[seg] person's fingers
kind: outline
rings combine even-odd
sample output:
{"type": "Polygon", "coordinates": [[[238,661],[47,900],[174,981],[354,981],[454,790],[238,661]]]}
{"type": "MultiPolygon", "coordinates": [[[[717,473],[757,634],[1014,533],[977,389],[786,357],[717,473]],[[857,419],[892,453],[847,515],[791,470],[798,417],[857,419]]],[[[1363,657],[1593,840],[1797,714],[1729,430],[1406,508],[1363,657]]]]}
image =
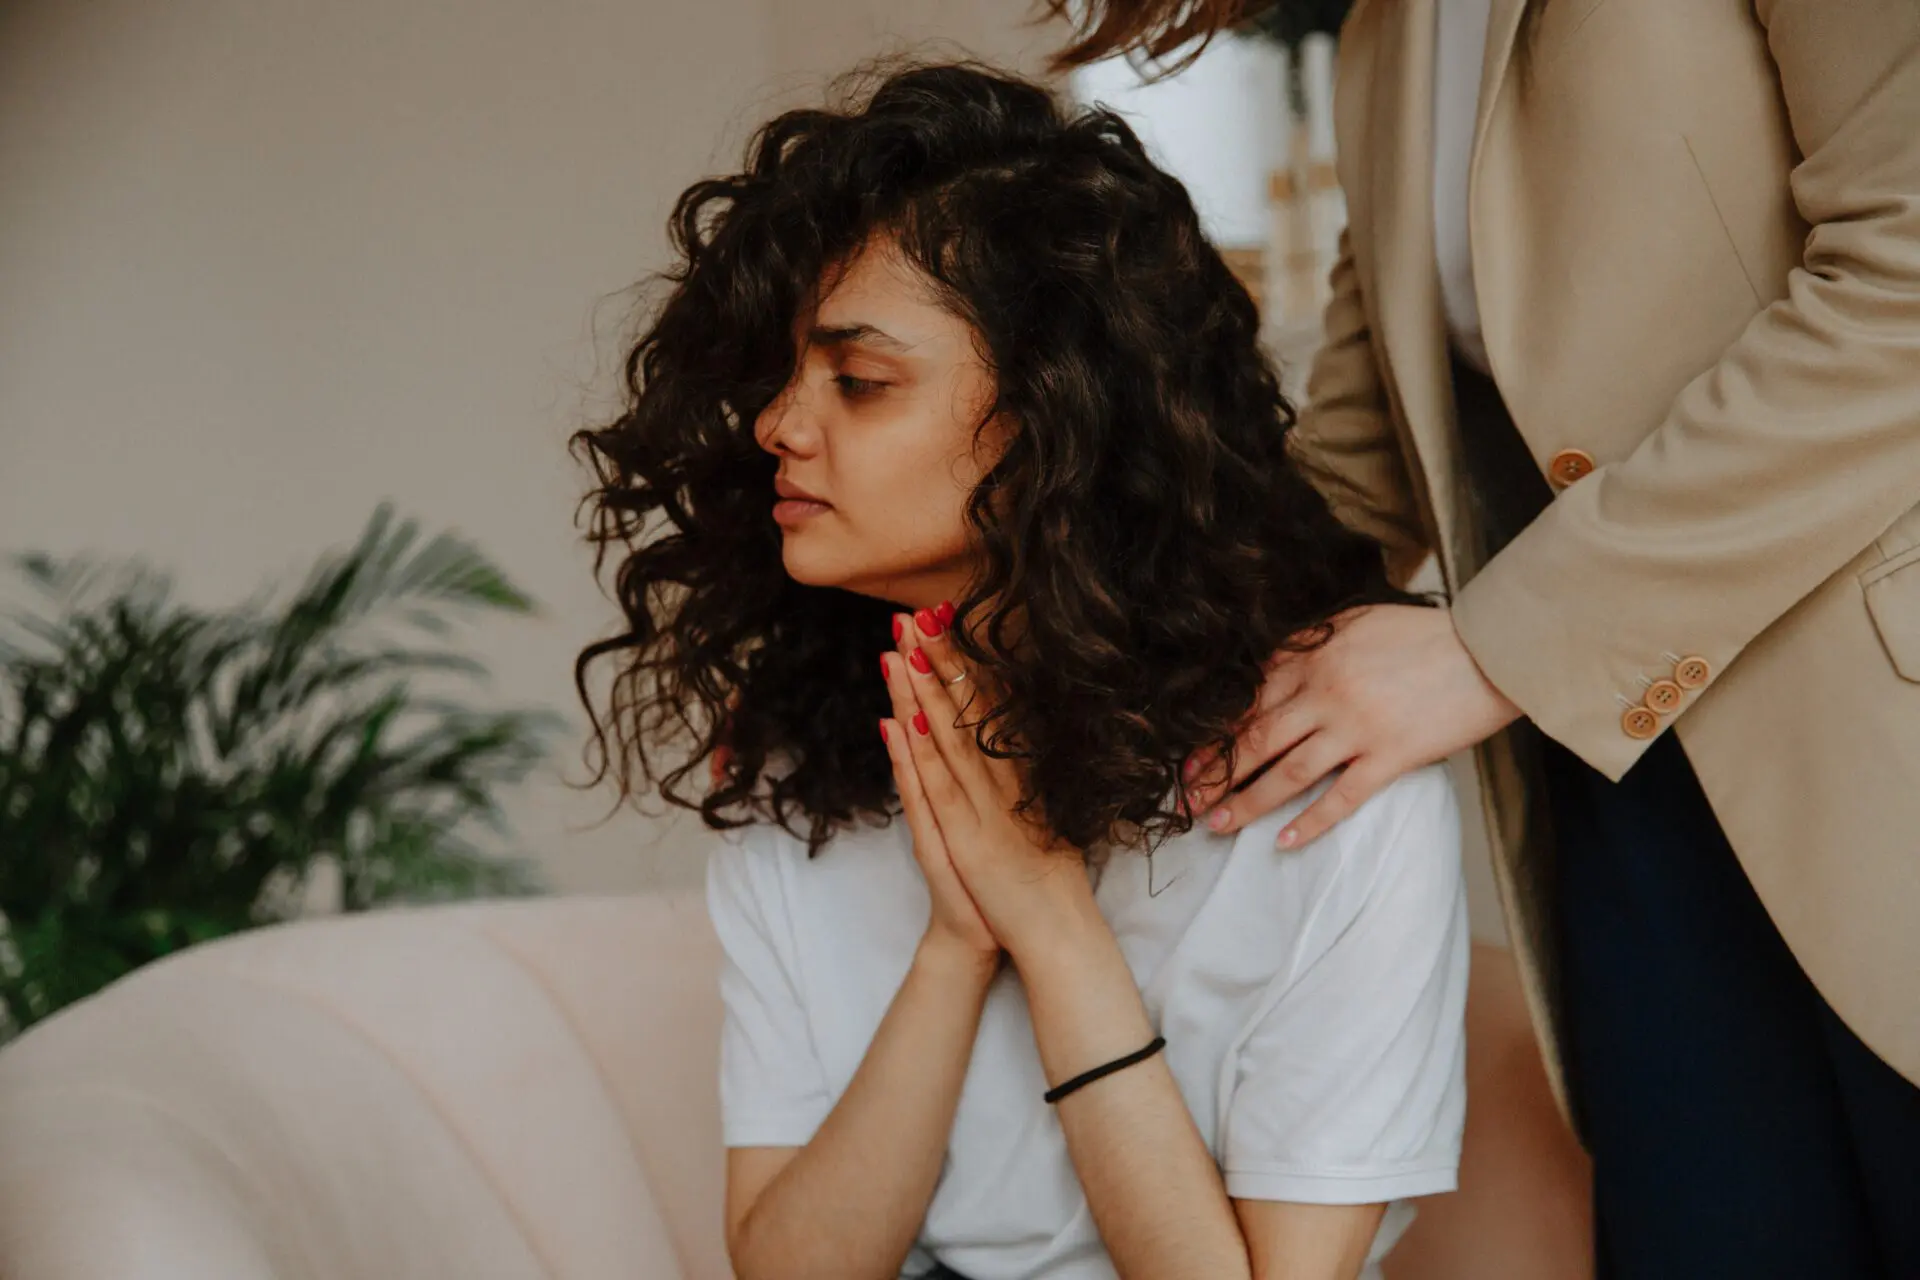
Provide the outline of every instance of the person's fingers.
{"type": "Polygon", "coordinates": [[[902,639],[908,683],[927,724],[927,735],[954,777],[974,801],[976,810],[998,803],[999,786],[978,744],[976,730],[972,723],[965,724],[952,690],[967,687],[965,682],[953,687],[944,682],[928,648],[934,645],[950,649],[943,641],[945,627],[934,612],[921,609],[908,624],[908,634],[902,639]]]}
{"type": "Polygon", "coordinates": [[[1285,756],[1322,727],[1313,708],[1297,701],[1257,717],[1244,726],[1236,739],[1233,768],[1230,774],[1216,766],[1212,775],[1200,774],[1200,780],[1189,788],[1189,801],[1195,812],[1203,812],[1226,799],[1231,792],[1272,761],[1285,756]]]}
{"type": "Polygon", "coordinates": [[[977,814],[967,789],[950,768],[933,736],[936,728],[923,708],[915,712],[909,720],[906,736],[917,772],[935,819],[946,833],[962,837],[977,821],[977,814]]]}
{"type": "Polygon", "coordinates": [[[1263,663],[1264,679],[1255,702],[1255,712],[1270,710],[1290,699],[1308,680],[1318,649],[1279,649],[1263,663]]]}
{"type": "Polygon", "coordinates": [[[1311,655],[1280,650],[1264,665],[1267,675],[1236,735],[1235,757],[1237,767],[1233,777],[1219,776],[1220,752],[1210,747],[1197,750],[1183,765],[1183,784],[1190,789],[1201,787],[1205,801],[1210,802],[1239,783],[1286,747],[1264,750],[1259,742],[1249,740],[1248,735],[1260,724],[1293,704],[1306,687],[1307,668],[1303,660],[1311,655]]]}
{"type": "Polygon", "coordinates": [[[886,746],[903,812],[908,824],[916,858],[930,881],[950,872],[950,859],[943,837],[924,792],[908,741],[911,732],[896,718],[884,718],[878,724],[886,746]]]}
{"type": "MultiPolygon", "coordinates": [[[[919,696],[931,677],[917,671],[907,656],[896,652],[881,655],[881,665],[894,706],[896,720],[901,723],[906,747],[912,757],[921,788],[935,821],[950,833],[954,823],[973,821],[974,809],[965,787],[955,776],[932,736],[941,727],[922,704],[919,696]]],[[[910,643],[903,629],[902,645],[910,643]]],[[[952,725],[944,725],[945,731],[952,734],[952,725]]]]}
{"type": "Polygon", "coordinates": [[[1268,771],[1252,781],[1244,790],[1228,797],[1206,814],[1204,821],[1208,829],[1221,833],[1237,831],[1251,822],[1295,798],[1353,758],[1354,752],[1344,743],[1324,730],[1310,735],[1280,758],[1268,771]]]}
{"type": "Polygon", "coordinates": [[[944,603],[934,609],[919,609],[913,614],[911,622],[914,640],[927,654],[934,668],[934,673],[944,682],[964,676],[965,669],[951,643],[951,629],[954,612],[951,603],[944,603]]]}
{"type": "MultiPolygon", "coordinates": [[[[916,674],[928,677],[943,690],[968,690],[969,677],[963,663],[951,643],[948,626],[934,610],[919,609],[906,624],[906,633],[901,642],[901,650],[909,659],[916,674]]],[[[950,693],[948,700],[957,709],[964,696],[956,697],[950,693]]]]}
{"type": "Polygon", "coordinates": [[[936,801],[929,795],[914,748],[914,720],[923,718],[906,675],[905,664],[898,653],[882,653],[879,664],[893,705],[894,716],[881,721],[880,727],[893,768],[897,788],[923,870],[932,876],[935,866],[948,861],[948,852],[940,826],[940,815],[936,801]]]}
{"type": "Polygon", "coordinates": [[[1003,804],[1011,805],[1021,794],[1021,776],[1014,760],[988,754],[978,747],[977,723],[989,704],[978,672],[966,661],[952,641],[955,613],[952,602],[943,602],[933,610],[917,610],[912,623],[932,667],[932,675],[939,680],[954,708],[954,719],[973,740],[980,762],[1003,804]]]}
{"type": "Polygon", "coordinates": [[[893,717],[906,731],[900,745],[911,754],[915,734],[912,730],[916,720],[924,718],[911,678],[911,668],[904,654],[896,651],[883,653],[880,657],[880,666],[892,706],[893,717]]]}
{"type": "Polygon", "coordinates": [[[951,641],[954,610],[950,602],[944,602],[935,609],[917,609],[910,622],[909,643],[902,648],[911,660],[913,649],[917,647],[924,656],[915,660],[915,671],[932,676],[947,693],[957,718],[963,716],[976,691],[972,673],[951,641]]]}
{"type": "Polygon", "coordinates": [[[1392,775],[1389,770],[1374,766],[1369,759],[1352,763],[1328,789],[1280,832],[1276,839],[1276,848],[1280,850],[1296,849],[1304,846],[1350,815],[1376,793],[1392,775]]]}

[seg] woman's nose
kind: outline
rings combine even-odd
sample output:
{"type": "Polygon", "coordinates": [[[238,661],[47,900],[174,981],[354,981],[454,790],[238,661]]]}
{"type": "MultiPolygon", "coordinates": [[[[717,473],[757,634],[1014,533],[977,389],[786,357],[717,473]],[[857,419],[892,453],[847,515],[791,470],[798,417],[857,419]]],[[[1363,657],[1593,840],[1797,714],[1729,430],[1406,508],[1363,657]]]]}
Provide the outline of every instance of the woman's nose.
{"type": "Polygon", "coordinates": [[[756,422],[756,436],[762,449],[777,455],[805,456],[817,448],[818,432],[809,403],[810,399],[799,386],[797,380],[782,391],[760,414],[756,422]]]}

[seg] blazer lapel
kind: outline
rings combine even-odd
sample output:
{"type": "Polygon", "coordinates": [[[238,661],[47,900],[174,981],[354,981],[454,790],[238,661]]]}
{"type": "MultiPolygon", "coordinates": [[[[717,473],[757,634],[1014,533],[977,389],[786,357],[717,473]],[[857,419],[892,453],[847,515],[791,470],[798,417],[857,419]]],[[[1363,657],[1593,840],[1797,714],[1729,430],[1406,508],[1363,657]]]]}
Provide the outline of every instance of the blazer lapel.
{"type": "Polygon", "coordinates": [[[1515,379],[1522,372],[1500,358],[1505,354],[1511,282],[1507,265],[1499,256],[1503,241],[1510,240],[1519,224],[1520,213],[1510,200],[1510,174],[1488,177],[1489,140],[1496,131],[1503,96],[1511,96],[1517,87],[1510,82],[1519,72],[1518,41],[1527,8],[1539,0],[1492,0],[1485,60],[1483,65],[1469,175],[1469,224],[1473,234],[1474,281],[1484,340],[1497,378],[1512,409],[1517,386],[1515,379]]]}
{"type": "Polygon", "coordinates": [[[1376,320],[1392,387],[1420,465],[1418,474],[1439,539],[1440,561],[1450,589],[1463,559],[1456,498],[1453,406],[1448,352],[1433,233],[1433,101],[1436,0],[1398,0],[1386,9],[1371,71],[1367,149],[1371,170],[1368,212],[1375,226],[1358,232],[1376,248],[1376,320]]]}
{"type": "Polygon", "coordinates": [[[1498,97],[1514,69],[1518,35],[1529,0],[1492,0],[1485,58],[1480,85],[1473,149],[1475,172],[1498,97]]]}

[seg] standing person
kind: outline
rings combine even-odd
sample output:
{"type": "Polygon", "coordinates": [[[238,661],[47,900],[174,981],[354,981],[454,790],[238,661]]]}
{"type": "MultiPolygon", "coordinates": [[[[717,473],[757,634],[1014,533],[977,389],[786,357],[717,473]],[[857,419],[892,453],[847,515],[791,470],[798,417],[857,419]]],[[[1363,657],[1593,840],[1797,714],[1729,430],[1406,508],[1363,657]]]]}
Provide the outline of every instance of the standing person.
{"type": "MultiPolygon", "coordinates": [[[[1382,607],[1352,614],[1323,649],[1278,661],[1231,769],[1197,758],[1200,803],[1232,832],[1336,770],[1340,778],[1278,841],[1299,849],[1397,774],[1477,744],[1504,899],[1549,1064],[1594,1159],[1597,1249],[1602,1276],[1880,1277],[1920,1275],[1920,783],[1920,5],[1903,0],[1359,0],[1341,38],[1336,109],[1340,175],[1351,215],[1297,446],[1346,520],[1388,541],[1403,572],[1436,553],[1452,598],[1450,614],[1382,607]]],[[[1068,64],[1129,47],[1169,54],[1250,15],[1236,0],[1095,0],[1083,9],[1068,64]]]]}
{"type": "Polygon", "coordinates": [[[1291,413],[1257,341],[1257,311],[1202,233],[1192,202],[1112,113],[1067,110],[1040,87],[972,65],[899,69],[841,107],[785,113],[758,133],[743,171],[695,184],[675,208],[673,286],[630,356],[626,411],[579,441],[595,468],[592,537],[614,559],[625,628],[581,655],[582,677],[612,668],[609,696],[590,703],[624,790],[667,796],[734,835],[710,863],[709,904],[723,949],[721,1078],[729,1254],[742,1280],[913,1276],[1343,1280],[1369,1275],[1411,1217],[1407,1199],[1452,1189],[1461,1150],[1468,945],[1457,806],[1442,769],[1399,778],[1300,858],[1270,856],[1284,812],[1230,836],[1196,825],[1181,784],[1181,764],[1198,748],[1229,750],[1278,645],[1312,646],[1347,608],[1396,601],[1379,543],[1344,526],[1288,456],[1291,413]],[[710,791],[688,794],[724,738],[729,752],[710,791]]]}

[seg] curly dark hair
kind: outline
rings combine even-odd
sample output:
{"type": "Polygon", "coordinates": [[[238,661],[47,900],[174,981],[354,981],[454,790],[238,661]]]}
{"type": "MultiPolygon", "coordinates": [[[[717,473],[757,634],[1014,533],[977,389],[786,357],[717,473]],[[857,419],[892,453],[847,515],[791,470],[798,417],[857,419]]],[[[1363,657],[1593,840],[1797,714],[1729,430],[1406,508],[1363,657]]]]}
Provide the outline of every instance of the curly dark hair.
{"type": "Polygon", "coordinates": [[[1011,439],[966,506],[982,567],[959,605],[954,643],[1004,696],[978,715],[982,749],[1024,761],[1028,789],[1054,834],[1082,849],[1107,841],[1151,843],[1192,826],[1179,769],[1195,748],[1228,750],[1276,649],[1318,644],[1342,609],[1410,598],[1390,588],[1378,544],[1342,526],[1288,458],[1289,407],[1258,344],[1256,307],[1204,235],[1189,196],[1112,112],[1068,109],[1037,84],[970,63],[867,72],[843,108],[788,111],[756,134],[743,172],[698,182],[680,197],[669,224],[680,263],[666,278],[671,290],[626,360],[627,408],[614,422],[574,437],[598,482],[583,505],[598,572],[611,554],[626,629],[579,654],[575,679],[595,725],[588,760],[628,798],[652,789],[719,829],[770,818],[818,848],[843,825],[898,812],[888,759],[875,722],[891,710],[873,658],[886,644],[893,604],[791,580],[769,504],[776,459],[756,445],[753,422],[793,376],[795,326],[824,278],[877,237],[889,237],[973,331],[998,393],[982,420],[1012,423],[1011,439]],[[616,668],[603,707],[588,689],[602,659],[616,668]],[[688,794],[722,744],[727,759],[712,787],[688,794]]]}
{"type": "MultiPolygon", "coordinates": [[[[1356,0],[1037,0],[1045,17],[1063,22],[1071,34],[1068,43],[1053,54],[1048,63],[1055,72],[1078,67],[1118,54],[1140,54],[1156,64],[1155,75],[1169,75],[1193,63],[1215,37],[1226,31],[1254,29],[1291,45],[1314,31],[1338,32],[1356,0]]],[[[1520,46],[1524,52],[1548,0],[1523,0],[1520,46]]]]}

